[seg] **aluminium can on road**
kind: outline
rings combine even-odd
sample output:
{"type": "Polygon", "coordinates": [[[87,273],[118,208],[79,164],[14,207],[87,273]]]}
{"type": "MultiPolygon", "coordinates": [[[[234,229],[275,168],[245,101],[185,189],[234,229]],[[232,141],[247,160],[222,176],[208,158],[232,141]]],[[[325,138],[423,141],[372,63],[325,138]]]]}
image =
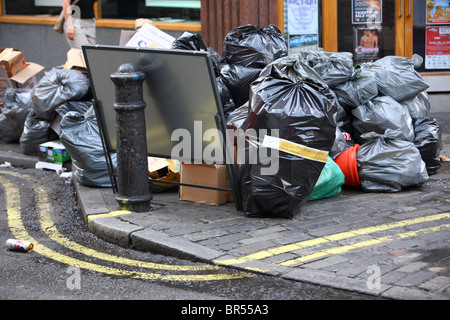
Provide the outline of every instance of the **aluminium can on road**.
{"type": "Polygon", "coordinates": [[[19,240],[15,239],[9,239],[6,241],[6,245],[7,249],[17,251],[30,252],[32,251],[34,247],[33,243],[26,241],[19,240]]]}

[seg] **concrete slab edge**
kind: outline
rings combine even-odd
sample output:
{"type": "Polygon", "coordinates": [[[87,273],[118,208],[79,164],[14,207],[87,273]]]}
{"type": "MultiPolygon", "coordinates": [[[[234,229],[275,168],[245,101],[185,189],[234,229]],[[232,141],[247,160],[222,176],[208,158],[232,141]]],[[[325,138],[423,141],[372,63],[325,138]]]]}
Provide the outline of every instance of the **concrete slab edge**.
{"type": "Polygon", "coordinates": [[[12,163],[10,164],[14,167],[35,168],[35,166],[38,161],[38,160],[37,156],[30,156],[23,154],[17,154],[10,152],[4,151],[0,151],[0,164],[7,162],[12,163]]]}

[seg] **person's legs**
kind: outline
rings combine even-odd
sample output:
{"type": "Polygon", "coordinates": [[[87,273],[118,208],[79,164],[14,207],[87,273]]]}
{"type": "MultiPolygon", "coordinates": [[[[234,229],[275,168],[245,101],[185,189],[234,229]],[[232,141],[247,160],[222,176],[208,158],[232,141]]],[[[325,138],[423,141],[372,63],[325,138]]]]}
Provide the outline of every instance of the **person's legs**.
{"type": "MultiPolygon", "coordinates": [[[[95,19],[73,19],[73,24],[75,29],[76,35],[74,40],[71,40],[66,37],[67,41],[71,48],[81,49],[82,44],[96,44],[96,30],[95,19]]],[[[66,28],[66,25],[63,26],[66,28]]]]}
{"type": "Polygon", "coordinates": [[[95,19],[84,19],[86,20],[82,20],[81,27],[85,36],[85,40],[87,42],[83,44],[96,44],[96,26],[95,19]]]}

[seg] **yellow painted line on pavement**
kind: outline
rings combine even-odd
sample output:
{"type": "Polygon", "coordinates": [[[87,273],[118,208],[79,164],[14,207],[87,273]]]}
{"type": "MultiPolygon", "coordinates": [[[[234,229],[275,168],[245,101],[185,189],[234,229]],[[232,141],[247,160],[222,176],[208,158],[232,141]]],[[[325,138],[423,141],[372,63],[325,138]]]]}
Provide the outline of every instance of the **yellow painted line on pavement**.
{"type": "MultiPolygon", "coordinates": [[[[39,218],[42,229],[52,240],[70,249],[91,257],[109,261],[116,263],[139,267],[154,269],[185,271],[214,270],[218,270],[218,266],[207,265],[193,266],[171,265],[154,263],[124,258],[96,251],[81,245],[69,239],[60,233],[56,227],[50,215],[51,207],[47,197],[47,193],[45,187],[38,183],[33,182],[33,188],[37,194],[38,198],[39,218]]],[[[107,216],[118,216],[129,211],[113,211],[107,216]]],[[[107,214],[99,214],[98,216],[103,216],[107,214]]],[[[17,176],[17,174],[11,174],[17,176]]]]}
{"type": "MultiPolygon", "coordinates": [[[[67,238],[58,231],[50,215],[51,209],[47,196],[47,193],[42,188],[44,187],[35,184],[34,190],[38,193],[38,202],[40,217],[40,222],[43,230],[50,238],[62,245],[70,249],[91,257],[109,261],[116,263],[139,267],[154,269],[185,271],[215,270],[219,269],[217,267],[210,265],[191,266],[173,265],[161,264],[135,260],[116,256],[97,251],[79,244],[67,238]]],[[[120,215],[120,211],[114,211],[112,216],[120,215]]]]}
{"type": "Polygon", "coordinates": [[[450,224],[445,224],[437,226],[430,227],[407,232],[381,237],[359,242],[349,245],[340,246],[333,248],[325,249],[312,254],[307,255],[297,258],[278,263],[277,264],[281,266],[291,266],[295,264],[308,262],[308,261],[327,256],[339,254],[343,254],[355,249],[367,247],[374,245],[380,244],[384,244],[416,236],[422,233],[438,232],[450,228],[450,224]]]}
{"type": "Polygon", "coordinates": [[[404,220],[392,223],[369,227],[335,234],[331,235],[303,241],[274,248],[258,252],[242,257],[233,259],[215,260],[214,263],[218,265],[229,265],[240,264],[263,259],[277,255],[315,246],[318,245],[334,241],[342,240],[357,236],[370,234],[375,232],[384,231],[396,228],[408,226],[421,223],[435,221],[447,218],[450,218],[450,212],[442,213],[428,216],[409,219],[404,220]]]}
{"type": "Polygon", "coordinates": [[[114,211],[105,213],[95,214],[88,215],[87,218],[88,230],[91,230],[92,224],[92,220],[100,218],[114,217],[122,215],[130,214],[131,212],[132,211],[124,210],[117,210],[119,211],[114,211]]]}
{"type": "MultiPolygon", "coordinates": [[[[204,281],[234,279],[251,276],[244,273],[234,274],[221,274],[177,275],[164,275],[156,273],[151,273],[131,271],[109,267],[87,262],[64,255],[42,245],[27,232],[23,224],[21,216],[20,196],[18,190],[14,184],[0,175],[0,184],[4,187],[6,198],[6,207],[8,218],[8,224],[11,231],[15,238],[34,243],[34,251],[47,257],[65,264],[112,275],[133,277],[134,278],[176,281],[204,281]]],[[[49,217],[42,216],[40,221],[44,223],[43,230],[52,234],[52,239],[70,249],[77,248],[80,252],[92,257],[98,255],[99,259],[106,260],[123,264],[128,264],[134,266],[170,270],[200,270],[190,266],[171,266],[174,267],[181,267],[181,269],[170,269],[171,265],[164,265],[127,259],[101,253],[96,251],[79,245],[57,232],[53,222],[48,221],[49,217]]],[[[38,193],[40,210],[50,212],[50,205],[45,200],[44,194],[41,189],[38,193]]]]}

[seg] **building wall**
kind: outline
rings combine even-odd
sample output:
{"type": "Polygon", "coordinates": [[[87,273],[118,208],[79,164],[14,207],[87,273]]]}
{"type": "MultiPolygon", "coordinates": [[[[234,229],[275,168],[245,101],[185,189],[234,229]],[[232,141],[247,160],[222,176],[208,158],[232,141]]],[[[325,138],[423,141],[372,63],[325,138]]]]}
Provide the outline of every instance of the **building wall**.
{"type": "Polygon", "coordinates": [[[223,40],[227,33],[238,26],[250,24],[256,25],[262,27],[266,27],[271,24],[277,25],[279,22],[278,11],[279,1],[269,0],[226,0],[214,1],[202,0],[201,4],[202,8],[201,13],[202,35],[207,45],[212,48],[222,55],[222,47],[223,40]]]}
{"type": "MultiPolygon", "coordinates": [[[[55,32],[52,25],[17,24],[13,23],[0,23],[0,48],[12,47],[24,52],[25,60],[31,62],[37,63],[45,67],[44,71],[49,71],[52,67],[63,65],[66,61],[66,55],[70,47],[65,39],[65,35],[61,35],[55,32]]],[[[105,45],[118,45],[119,43],[121,29],[115,28],[101,28],[97,27],[97,43],[105,45]]],[[[165,31],[175,37],[180,35],[183,31],[165,31]]]]}

